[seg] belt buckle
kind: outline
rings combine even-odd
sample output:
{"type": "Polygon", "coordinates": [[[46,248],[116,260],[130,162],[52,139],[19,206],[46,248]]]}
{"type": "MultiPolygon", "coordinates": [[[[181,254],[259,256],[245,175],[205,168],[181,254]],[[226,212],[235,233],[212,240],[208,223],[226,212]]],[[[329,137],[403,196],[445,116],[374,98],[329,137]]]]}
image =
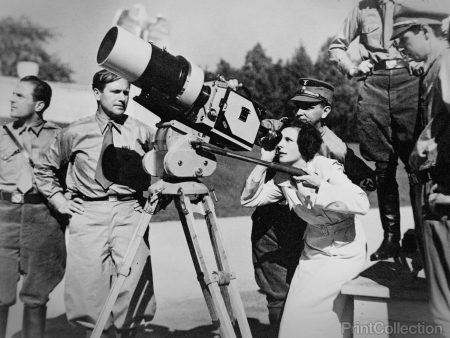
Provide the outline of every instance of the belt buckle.
{"type": "Polygon", "coordinates": [[[397,64],[397,60],[386,60],[385,62],[386,68],[387,70],[395,68],[397,64]]]}
{"type": "Polygon", "coordinates": [[[114,201],[114,202],[118,201],[118,196],[116,195],[108,195],[108,201],[114,201]]]}
{"type": "Polygon", "coordinates": [[[23,204],[24,202],[24,194],[19,193],[15,192],[14,191],[11,195],[11,202],[15,204],[23,204]]]}

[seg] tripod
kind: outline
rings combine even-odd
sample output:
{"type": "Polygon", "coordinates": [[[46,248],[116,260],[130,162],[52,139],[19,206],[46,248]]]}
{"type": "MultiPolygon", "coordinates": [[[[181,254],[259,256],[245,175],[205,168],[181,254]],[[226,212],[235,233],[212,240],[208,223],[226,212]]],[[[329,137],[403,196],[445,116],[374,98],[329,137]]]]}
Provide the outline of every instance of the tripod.
{"type": "Polygon", "coordinates": [[[235,330],[236,323],[242,338],[250,338],[251,334],[241,298],[237,289],[236,278],[231,271],[226,252],[224,248],[218,227],[213,203],[207,187],[198,181],[183,181],[172,183],[161,179],[149,188],[150,196],[147,201],[140,220],[131,240],[115,280],[92,333],[90,338],[99,338],[104,328],[124,282],[128,275],[139,245],[153,215],[161,209],[162,205],[166,205],[173,199],[183,228],[198,280],[204,296],[213,324],[218,328],[223,338],[237,338],[235,330]],[[191,202],[197,203],[201,202],[205,212],[205,218],[217,266],[219,271],[210,271],[207,265],[194,228],[195,221],[191,202]]]}

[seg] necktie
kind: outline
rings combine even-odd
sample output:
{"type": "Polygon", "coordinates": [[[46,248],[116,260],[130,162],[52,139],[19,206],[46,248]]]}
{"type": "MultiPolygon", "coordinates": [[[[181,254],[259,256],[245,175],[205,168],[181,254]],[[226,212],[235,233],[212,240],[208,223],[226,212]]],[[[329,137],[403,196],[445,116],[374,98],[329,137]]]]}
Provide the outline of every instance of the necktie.
{"type": "MultiPolygon", "coordinates": [[[[33,185],[33,174],[31,165],[29,160],[25,160],[18,179],[17,184],[17,188],[22,194],[26,194],[30,190],[32,189],[33,185]]],[[[27,128],[21,135],[24,149],[28,154],[28,156],[24,155],[26,159],[31,155],[31,129],[27,128]]]]}
{"type": "Polygon", "coordinates": [[[112,183],[111,181],[107,179],[104,175],[103,164],[103,156],[105,152],[105,151],[109,146],[113,146],[113,137],[112,126],[113,126],[112,122],[108,122],[107,127],[106,125],[101,151],[98,161],[95,176],[96,181],[106,190],[107,190],[112,183]]]}
{"type": "Polygon", "coordinates": [[[391,44],[391,38],[393,31],[393,21],[394,3],[390,0],[388,0],[384,2],[383,11],[383,47],[388,50],[391,44]]]}

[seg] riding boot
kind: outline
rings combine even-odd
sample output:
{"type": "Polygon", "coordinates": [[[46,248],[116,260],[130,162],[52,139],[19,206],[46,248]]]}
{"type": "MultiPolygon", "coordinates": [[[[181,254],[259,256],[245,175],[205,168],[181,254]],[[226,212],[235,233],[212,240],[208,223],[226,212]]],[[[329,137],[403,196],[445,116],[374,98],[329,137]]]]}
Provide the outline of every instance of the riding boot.
{"type": "Polygon", "coordinates": [[[277,337],[278,335],[281,320],[283,309],[282,307],[270,307],[269,310],[269,319],[270,327],[268,331],[268,337],[277,337]]]}
{"type": "Polygon", "coordinates": [[[398,185],[395,178],[397,161],[394,162],[384,163],[376,163],[377,185],[378,202],[381,222],[384,232],[383,240],[380,246],[370,257],[370,261],[384,260],[391,257],[398,258],[400,254],[400,211],[398,185]]]}
{"type": "Polygon", "coordinates": [[[423,197],[424,188],[423,184],[419,182],[415,179],[413,175],[409,175],[410,191],[410,197],[413,214],[414,222],[415,227],[414,228],[416,241],[418,250],[417,251],[416,257],[413,258],[412,263],[413,275],[417,276],[418,272],[424,268],[424,264],[425,260],[424,258],[425,252],[424,253],[423,232],[423,222],[422,207],[424,204],[424,195],[423,197]]]}
{"type": "Polygon", "coordinates": [[[24,305],[23,319],[22,330],[22,338],[44,338],[45,327],[46,317],[46,306],[40,306],[32,307],[24,305]]]}
{"type": "Polygon", "coordinates": [[[9,307],[7,306],[0,306],[0,338],[4,338],[6,337],[6,333],[8,318],[9,307]]]}

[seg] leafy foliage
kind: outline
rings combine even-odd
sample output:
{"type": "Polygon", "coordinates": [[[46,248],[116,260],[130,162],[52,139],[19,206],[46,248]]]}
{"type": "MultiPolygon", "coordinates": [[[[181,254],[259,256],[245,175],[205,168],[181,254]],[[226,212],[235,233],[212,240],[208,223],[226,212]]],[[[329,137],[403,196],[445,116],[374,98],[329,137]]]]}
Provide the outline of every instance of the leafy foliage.
{"type": "Polygon", "coordinates": [[[239,68],[234,68],[226,61],[221,59],[217,65],[215,73],[209,73],[209,80],[221,75],[228,79],[236,78],[244,85],[251,98],[265,106],[268,110],[266,118],[278,118],[292,115],[295,109],[290,99],[298,88],[298,79],[302,77],[316,78],[330,83],[335,86],[334,104],[333,111],[328,118],[327,124],[342,138],[346,141],[355,141],[354,124],[354,114],[357,96],[357,84],[340,73],[338,69],[328,61],[328,49],[331,39],[328,39],[323,45],[316,61],[313,62],[301,43],[290,58],[285,61],[279,60],[275,62],[268,56],[260,43],[256,44],[246,55],[243,66],[239,68]]]}
{"type": "Polygon", "coordinates": [[[39,74],[44,80],[66,82],[71,82],[72,69],[66,64],[61,61],[57,56],[49,54],[45,49],[45,45],[52,40],[56,38],[56,34],[52,30],[40,26],[30,21],[24,17],[18,19],[9,17],[0,20],[0,72],[6,76],[17,76],[17,63],[20,61],[33,61],[39,63],[40,67],[39,74]]]}

